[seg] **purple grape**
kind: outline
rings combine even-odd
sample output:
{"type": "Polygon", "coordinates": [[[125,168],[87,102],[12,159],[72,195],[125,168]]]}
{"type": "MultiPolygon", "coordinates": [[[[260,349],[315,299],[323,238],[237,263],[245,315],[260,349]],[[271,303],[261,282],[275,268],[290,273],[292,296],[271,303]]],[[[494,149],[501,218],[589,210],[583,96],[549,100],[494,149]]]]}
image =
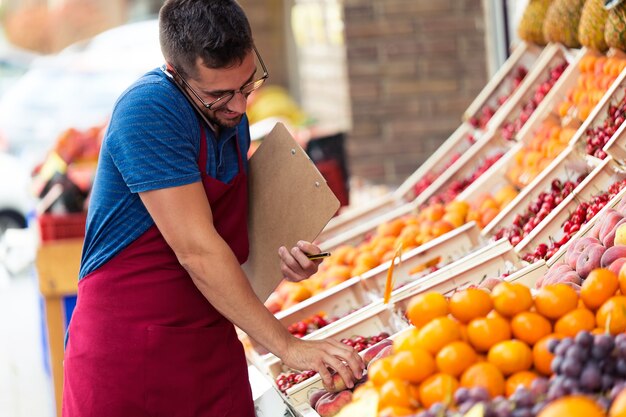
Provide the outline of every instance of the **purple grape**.
{"type": "Polygon", "coordinates": [[[559,343],[554,352],[554,354],[560,356],[564,356],[567,351],[573,344],[573,340],[570,336],[565,338],[561,339],[559,343]]]}
{"type": "Polygon", "coordinates": [[[617,360],[615,368],[616,368],[617,374],[618,375],[622,377],[626,377],[626,359],[622,358],[621,358],[617,360]]]}
{"type": "Polygon", "coordinates": [[[604,349],[608,352],[610,352],[614,349],[615,345],[615,344],[614,340],[612,336],[608,334],[598,334],[600,335],[595,335],[594,340],[594,346],[598,346],[604,349]]]}
{"type": "Polygon", "coordinates": [[[473,401],[467,401],[460,405],[459,404],[458,411],[462,414],[464,414],[468,412],[475,404],[473,401]]]}
{"type": "Polygon", "coordinates": [[[467,401],[470,397],[469,393],[469,389],[465,387],[459,387],[454,394],[454,402],[457,404],[461,404],[467,401]]]}
{"type": "MultiPolygon", "coordinates": [[[[616,352],[619,358],[626,359],[626,339],[622,339],[618,341],[617,338],[615,343],[616,347],[616,352]]],[[[625,333],[621,333],[621,334],[617,336],[621,336],[625,333]]]]}
{"type": "Polygon", "coordinates": [[[533,406],[531,410],[534,416],[538,415],[545,406],[546,404],[543,402],[538,402],[533,406]]]}
{"type": "Polygon", "coordinates": [[[428,410],[423,410],[415,415],[415,417],[431,417],[431,415],[428,410]]]}
{"type": "Polygon", "coordinates": [[[441,415],[445,412],[446,408],[446,404],[439,402],[435,402],[437,403],[432,404],[429,410],[431,414],[436,415],[436,416],[441,415]]]}
{"type": "Polygon", "coordinates": [[[599,397],[595,399],[597,404],[601,406],[605,412],[608,411],[611,405],[611,400],[608,398],[603,396],[599,396],[599,397]]]}
{"type": "Polygon", "coordinates": [[[560,343],[561,342],[557,339],[550,339],[547,344],[547,348],[550,353],[555,354],[556,350],[560,343]]]}
{"type": "Polygon", "coordinates": [[[564,360],[565,359],[561,356],[555,356],[552,360],[551,365],[551,369],[555,374],[559,374],[561,370],[562,364],[564,360]]]}
{"type": "Polygon", "coordinates": [[[512,409],[512,405],[507,401],[501,401],[503,402],[494,403],[493,408],[493,412],[496,417],[510,417],[511,415],[512,409]]]}
{"type": "Polygon", "coordinates": [[[548,393],[547,392],[549,387],[549,382],[547,378],[540,377],[535,379],[534,379],[531,384],[531,391],[537,396],[548,393]]]}
{"type": "Polygon", "coordinates": [[[515,408],[511,413],[511,417],[534,417],[530,408],[515,408]]]}
{"type": "Polygon", "coordinates": [[[576,378],[581,374],[582,368],[581,362],[571,358],[565,358],[560,365],[560,370],[565,376],[572,378],[576,378]]]}
{"type": "Polygon", "coordinates": [[[554,384],[549,387],[547,395],[547,400],[552,401],[567,395],[567,393],[565,389],[560,385],[559,385],[554,384]]]}
{"type": "Polygon", "coordinates": [[[518,387],[509,399],[515,403],[516,407],[522,407],[522,408],[526,407],[530,408],[535,403],[535,399],[531,391],[519,385],[518,387]]]}
{"type": "Polygon", "coordinates": [[[596,364],[589,362],[585,366],[580,375],[580,384],[582,388],[587,390],[593,392],[597,391],[602,385],[602,375],[596,364]]]}
{"type": "Polygon", "coordinates": [[[581,347],[585,348],[589,348],[593,345],[594,339],[593,335],[589,332],[585,330],[583,330],[578,333],[575,338],[575,342],[581,347]]]}
{"type": "Polygon", "coordinates": [[[573,359],[577,361],[583,361],[587,358],[589,351],[588,349],[582,347],[577,344],[572,345],[567,351],[565,355],[566,358],[570,358],[573,359]]]}
{"type": "Polygon", "coordinates": [[[486,389],[486,388],[480,386],[476,386],[469,389],[469,394],[470,398],[476,402],[486,401],[490,399],[490,397],[489,393],[486,389]]]}
{"type": "Polygon", "coordinates": [[[601,378],[601,386],[603,391],[608,390],[613,386],[615,381],[613,377],[611,375],[607,374],[603,374],[601,378]]]}

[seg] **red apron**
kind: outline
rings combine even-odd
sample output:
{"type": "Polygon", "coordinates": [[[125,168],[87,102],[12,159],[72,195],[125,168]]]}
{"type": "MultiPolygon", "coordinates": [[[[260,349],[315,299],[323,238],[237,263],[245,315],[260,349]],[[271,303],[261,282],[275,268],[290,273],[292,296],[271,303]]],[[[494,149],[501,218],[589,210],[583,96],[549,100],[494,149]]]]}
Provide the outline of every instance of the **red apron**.
{"type": "MultiPolygon", "coordinates": [[[[197,288],[155,225],[103,266],[79,281],[77,305],[72,318],[64,362],[63,417],[219,417],[223,416],[254,417],[254,409],[243,348],[237,337],[234,326],[211,305],[197,288]]],[[[228,185],[206,175],[207,148],[204,128],[201,128],[199,167],[203,183],[212,211],[215,228],[229,245],[241,264],[248,258],[247,209],[247,179],[238,142],[239,172],[228,185]]]]}

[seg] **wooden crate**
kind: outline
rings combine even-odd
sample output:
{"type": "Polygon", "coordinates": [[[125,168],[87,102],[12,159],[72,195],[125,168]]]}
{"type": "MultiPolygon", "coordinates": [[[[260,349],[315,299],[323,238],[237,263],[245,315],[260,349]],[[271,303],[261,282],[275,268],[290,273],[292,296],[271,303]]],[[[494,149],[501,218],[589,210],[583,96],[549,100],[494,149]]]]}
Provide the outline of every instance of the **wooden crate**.
{"type": "Polygon", "coordinates": [[[517,197],[500,212],[481,232],[484,237],[491,236],[501,228],[512,225],[515,215],[524,213],[527,209],[531,202],[535,200],[542,192],[546,192],[550,190],[552,181],[558,179],[563,182],[569,180],[575,181],[582,173],[588,173],[598,164],[598,160],[586,158],[571,146],[569,146],[542,171],[534,180],[521,190],[517,197]]]}
{"type": "Polygon", "coordinates": [[[581,72],[578,64],[582,58],[588,54],[601,55],[585,48],[580,49],[571,59],[570,64],[539,105],[517,135],[518,140],[526,144],[534,137],[535,133],[546,119],[557,116],[555,108],[564,100],[569,92],[577,83],[581,72]]]}
{"type": "Polygon", "coordinates": [[[500,108],[489,122],[487,126],[489,130],[496,130],[506,123],[511,123],[517,119],[520,115],[524,105],[532,98],[537,88],[548,79],[547,76],[550,70],[565,62],[570,62],[573,58],[569,51],[559,44],[549,44],[544,48],[532,69],[529,72],[522,83],[506,103],[500,108]]]}
{"type": "Polygon", "coordinates": [[[497,277],[504,273],[512,272],[521,264],[519,258],[506,238],[492,243],[478,251],[469,254],[465,257],[411,284],[393,291],[391,299],[397,310],[404,312],[411,297],[426,291],[435,291],[445,294],[455,290],[465,288],[470,285],[477,285],[484,279],[488,277],[497,277]]]}
{"type": "Polygon", "coordinates": [[[506,277],[505,276],[505,281],[510,282],[520,283],[532,289],[535,287],[536,282],[546,274],[548,270],[548,266],[544,260],[541,260],[525,266],[521,268],[517,271],[506,277]]]}
{"type": "MultiPolygon", "coordinates": [[[[606,191],[611,184],[624,178],[624,174],[616,171],[615,166],[611,158],[607,158],[598,165],[572,193],[541,222],[537,226],[533,231],[520,242],[515,248],[516,252],[522,254],[535,248],[538,244],[543,243],[549,244],[550,239],[557,241],[563,237],[562,225],[576,208],[581,201],[589,201],[595,195],[602,191],[606,191]]],[[[571,237],[570,242],[585,233],[587,229],[591,227],[596,218],[600,217],[604,212],[604,208],[589,222],[584,225],[576,234],[571,237]]],[[[564,244],[554,256],[547,260],[547,263],[550,267],[567,249],[568,245],[564,244]]]]}
{"type": "MultiPolygon", "coordinates": [[[[331,339],[339,341],[356,335],[369,336],[377,335],[383,332],[393,335],[408,327],[408,323],[396,315],[389,306],[380,302],[365,309],[358,314],[332,324],[326,327],[326,331],[319,333],[317,339],[331,339]]],[[[285,395],[285,399],[292,407],[296,408],[308,402],[308,392],[314,389],[324,389],[320,376],[317,374],[312,377],[288,389],[285,395]]],[[[280,373],[290,371],[277,357],[267,361],[267,375],[274,380],[280,373]]]]}
{"type": "Polygon", "coordinates": [[[418,197],[422,199],[429,198],[438,188],[429,186],[421,192],[416,194],[414,189],[418,182],[427,175],[435,173],[437,177],[453,174],[455,169],[461,165],[453,163],[453,157],[455,153],[459,153],[459,158],[472,147],[479,146],[480,139],[485,136],[485,133],[473,128],[469,123],[463,122],[452,134],[417,170],[394,191],[393,195],[395,200],[411,201],[418,197]],[[470,140],[471,136],[474,140],[470,140]]]}
{"type": "Polygon", "coordinates": [[[498,98],[510,92],[512,87],[512,76],[518,68],[522,65],[530,72],[538,60],[542,52],[542,48],[522,41],[515,49],[510,56],[494,75],[466,110],[463,115],[463,120],[467,121],[474,116],[478,114],[485,105],[496,105],[498,98]]]}
{"type": "MultiPolygon", "coordinates": [[[[380,301],[383,295],[386,276],[392,261],[387,262],[360,276],[354,277],[276,314],[276,316],[285,327],[323,311],[330,317],[345,317],[352,314],[357,314],[362,308],[368,308],[372,303],[380,301]]],[[[423,275],[410,275],[409,272],[419,266],[428,263],[444,265],[462,257],[480,245],[480,233],[473,221],[456,229],[445,236],[442,236],[408,252],[403,256],[401,262],[397,260],[394,268],[396,279],[396,284],[400,285],[414,280],[423,275]]],[[[262,368],[267,361],[267,350],[251,339],[247,339],[246,344],[248,361],[262,368]]],[[[325,327],[304,337],[306,339],[317,339],[317,333],[324,331],[325,327]]]]}

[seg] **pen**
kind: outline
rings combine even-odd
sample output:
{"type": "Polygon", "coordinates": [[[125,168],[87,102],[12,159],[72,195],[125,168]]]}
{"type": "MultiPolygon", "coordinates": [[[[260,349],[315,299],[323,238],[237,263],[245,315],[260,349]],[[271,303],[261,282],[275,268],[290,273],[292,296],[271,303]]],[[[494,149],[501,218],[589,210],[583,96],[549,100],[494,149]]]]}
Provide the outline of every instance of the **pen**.
{"type": "Polygon", "coordinates": [[[313,260],[321,259],[327,257],[331,256],[331,253],[329,252],[320,252],[322,253],[314,254],[308,254],[306,255],[308,259],[313,260]]]}

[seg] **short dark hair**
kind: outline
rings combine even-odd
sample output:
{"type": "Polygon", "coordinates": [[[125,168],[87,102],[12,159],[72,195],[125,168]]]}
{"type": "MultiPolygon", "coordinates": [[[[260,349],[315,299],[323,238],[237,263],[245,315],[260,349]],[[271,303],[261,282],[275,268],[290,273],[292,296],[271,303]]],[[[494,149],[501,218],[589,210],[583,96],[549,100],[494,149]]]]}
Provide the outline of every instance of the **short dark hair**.
{"type": "Polygon", "coordinates": [[[253,42],[250,25],[244,11],[235,0],[165,0],[159,14],[159,21],[160,43],[163,55],[167,62],[174,66],[181,76],[196,77],[196,67],[197,57],[201,58],[205,66],[212,68],[227,68],[242,62],[248,53],[252,50],[253,42]]]}

